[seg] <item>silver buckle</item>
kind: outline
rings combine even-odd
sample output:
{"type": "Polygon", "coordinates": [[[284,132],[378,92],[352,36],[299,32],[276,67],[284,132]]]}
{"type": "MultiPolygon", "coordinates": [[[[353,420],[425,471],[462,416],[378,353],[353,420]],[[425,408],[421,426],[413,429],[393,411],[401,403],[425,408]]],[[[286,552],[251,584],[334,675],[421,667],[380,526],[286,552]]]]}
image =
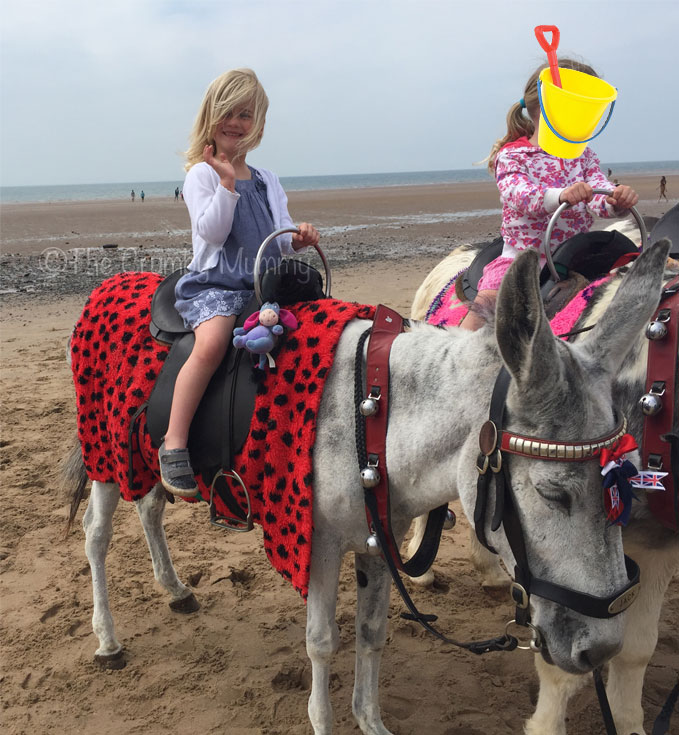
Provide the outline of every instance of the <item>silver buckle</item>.
{"type": "Polygon", "coordinates": [[[528,595],[524,587],[516,582],[512,582],[510,586],[510,592],[512,599],[516,605],[517,608],[522,609],[527,609],[529,604],[528,595]]]}
{"type": "MultiPolygon", "coordinates": [[[[531,650],[538,653],[543,647],[544,643],[541,632],[538,628],[529,622],[519,627],[528,627],[531,631],[532,634],[531,639],[527,644],[521,645],[517,645],[517,649],[522,650],[531,650]]],[[[505,634],[509,635],[508,631],[511,625],[515,624],[518,626],[520,625],[513,619],[506,624],[505,630],[505,634]]]]}

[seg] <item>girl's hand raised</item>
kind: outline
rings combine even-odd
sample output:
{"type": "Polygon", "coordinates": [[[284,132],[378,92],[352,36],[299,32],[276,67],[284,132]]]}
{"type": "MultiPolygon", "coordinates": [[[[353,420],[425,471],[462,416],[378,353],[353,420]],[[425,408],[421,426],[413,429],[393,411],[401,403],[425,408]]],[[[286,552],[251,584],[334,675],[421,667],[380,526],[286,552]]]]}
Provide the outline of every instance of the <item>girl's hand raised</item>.
{"type": "Polygon", "coordinates": [[[634,190],[630,187],[625,185],[618,185],[606,199],[606,201],[618,210],[628,209],[637,204],[638,200],[638,196],[634,190]]]}
{"type": "Polygon", "coordinates": [[[219,176],[221,185],[235,193],[235,187],[236,175],[233,167],[223,152],[217,158],[214,154],[214,149],[212,145],[208,143],[203,150],[203,160],[210,165],[219,176]]]}
{"type": "Polygon", "coordinates": [[[318,244],[319,240],[319,232],[310,224],[305,222],[298,225],[299,233],[294,233],[292,237],[292,246],[294,250],[298,250],[308,246],[314,246],[318,244]]]}

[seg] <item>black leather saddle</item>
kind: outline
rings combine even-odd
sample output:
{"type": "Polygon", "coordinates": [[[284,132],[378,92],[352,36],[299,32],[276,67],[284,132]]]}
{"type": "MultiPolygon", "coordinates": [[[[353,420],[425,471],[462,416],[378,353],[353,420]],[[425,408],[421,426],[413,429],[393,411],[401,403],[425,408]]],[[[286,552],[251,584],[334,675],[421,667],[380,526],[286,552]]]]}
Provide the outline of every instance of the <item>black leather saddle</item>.
{"type": "MultiPolygon", "coordinates": [[[[243,350],[237,350],[230,345],[224,360],[213,376],[197,410],[189,432],[189,449],[194,470],[202,475],[208,485],[219,469],[233,467],[233,458],[247,439],[255,398],[259,370],[254,370],[251,356],[243,350]]],[[[174,287],[185,271],[180,269],[163,280],[152,298],[150,332],[157,340],[171,344],[170,350],[148,400],[146,423],[153,445],[158,448],[167,429],[176,379],[179,371],[189,357],[195,342],[194,331],[185,327],[182,319],[174,307],[175,300],[174,287]]],[[[242,326],[247,317],[260,308],[254,295],[243,313],[238,317],[237,326],[242,326]]]]}
{"type": "MultiPolygon", "coordinates": [[[[594,231],[577,235],[564,242],[553,254],[553,261],[558,274],[564,277],[572,270],[591,281],[606,274],[623,255],[639,251],[631,240],[617,231],[594,231]]],[[[501,255],[504,241],[500,237],[485,245],[462,276],[462,288],[467,299],[473,301],[478,292],[478,283],[483,273],[484,267],[501,255]]],[[[549,269],[545,266],[540,273],[540,283],[543,294],[548,293],[554,286],[549,269]]]]}
{"type": "MultiPolygon", "coordinates": [[[[212,378],[200,403],[190,428],[188,444],[193,467],[209,486],[219,469],[232,470],[235,455],[239,452],[248,436],[258,383],[263,379],[264,374],[254,367],[255,363],[252,355],[246,351],[229,346],[226,356],[212,378]]],[[[147,426],[153,445],[158,448],[167,429],[176,379],[179,372],[193,349],[195,339],[193,331],[185,326],[175,307],[175,287],[178,280],[187,271],[180,269],[163,280],[152,297],[150,331],[154,338],[172,345],[148,401],[146,412],[147,426]]],[[[282,306],[301,301],[324,298],[322,277],[316,269],[301,260],[286,259],[264,273],[261,279],[262,301],[276,301],[282,306]]],[[[235,325],[241,327],[249,315],[259,310],[260,306],[254,295],[235,325]]]]}
{"type": "Polygon", "coordinates": [[[499,237],[491,242],[486,243],[482,245],[481,249],[468,268],[463,273],[461,277],[461,283],[464,294],[468,301],[474,301],[478,292],[478,283],[482,276],[484,267],[501,255],[503,247],[503,238],[499,237]]]}
{"type": "MultiPolygon", "coordinates": [[[[570,270],[580,274],[590,281],[605,276],[623,255],[639,251],[631,240],[619,232],[601,230],[577,235],[563,243],[553,254],[555,269],[559,275],[565,277],[570,270]]],[[[484,245],[469,267],[461,276],[461,283],[464,294],[469,301],[473,301],[478,293],[478,283],[483,273],[484,267],[502,254],[503,242],[500,237],[484,245]]],[[[643,217],[647,228],[652,227],[648,240],[651,245],[664,237],[672,241],[670,256],[679,259],[679,204],[671,208],[661,218],[643,217]]],[[[545,265],[540,276],[540,284],[543,295],[549,293],[554,286],[549,270],[545,265]]]]}

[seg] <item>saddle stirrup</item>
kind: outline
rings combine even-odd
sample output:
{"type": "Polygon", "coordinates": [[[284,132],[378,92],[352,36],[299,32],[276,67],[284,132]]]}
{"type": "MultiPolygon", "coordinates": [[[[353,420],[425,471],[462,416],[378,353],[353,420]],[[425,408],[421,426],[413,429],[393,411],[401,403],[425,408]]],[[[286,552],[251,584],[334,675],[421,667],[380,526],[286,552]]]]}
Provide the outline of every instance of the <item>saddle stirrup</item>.
{"type": "Polygon", "coordinates": [[[210,518],[210,524],[229,530],[239,532],[250,532],[254,527],[252,509],[249,492],[247,488],[239,474],[233,470],[227,471],[220,469],[215,475],[210,486],[210,496],[209,500],[210,518]],[[244,517],[221,515],[217,513],[214,501],[215,485],[220,477],[230,478],[236,481],[240,485],[245,497],[247,505],[247,513],[244,517]]]}

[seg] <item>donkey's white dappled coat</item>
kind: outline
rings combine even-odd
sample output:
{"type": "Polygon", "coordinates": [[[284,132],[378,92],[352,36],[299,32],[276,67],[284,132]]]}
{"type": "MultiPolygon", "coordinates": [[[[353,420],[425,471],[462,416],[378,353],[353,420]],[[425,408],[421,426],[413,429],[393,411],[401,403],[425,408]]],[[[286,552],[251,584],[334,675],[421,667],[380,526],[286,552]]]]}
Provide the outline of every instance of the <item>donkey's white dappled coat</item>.
{"type": "MultiPolygon", "coordinates": [[[[493,383],[504,362],[513,378],[508,397],[508,428],[522,434],[572,441],[605,435],[617,425],[612,394],[613,378],[622,365],[626,346],[637,338],[658,302],[667,245],[661,243],[640,256],[626,280],[591,336],[574,347],[553,338],[539,297],[537,255],[530,252],[517,259],[505,279],[498,298],[496,334],[488,327],[475,333],[417,325],[395,339],[390,360],[390,414],[387,440],[393,528],[399,542],[415,517],[459,496],[468,518],[473,516],[479,429],[487,417],[493,383]]],[[[364,553],[368,531],[354,440],[354,366],[356,345],[366,323],[351,322],[342,335],[321,404],[314,458],[314,527],[307,624],[307,651],[313,665],[309,715],[315,735],[329,735],[333,721],[329,694],[330,660],[340,641],[335,616],[340,561],[346,552],[354,551],[359,580],[356,625],[356,666],[353,710],[363,734],[389,735],[381,719],[378,695],[379,662],[385,641],[390,578],[382,560],[364,553]]],[[[544,579],[598,596],[608,595],[627,583],[620,528],[607,525],[597,462],[544,463],[517,456],[511,460],[513,486],[532,571],[544,579]]],[[[618,652],[622,644],[625,614],[611,619],[592,619],[533,596],[533,621],[542,631],[551,659],[568,672],[587,672],[618,652]]],[[[104,567],[115,503],[115,487],[95,482],[85,522],[95,593],[94,627],[101,643],[98,653],[115,654],[119,650],[108,605],[104,567]]],[[[173,571],[161,526],[162,494],[155,491],[138,502],[157,577],[177,601],[190,596],[173,571]]],[[[510,569],[514,564],[503,533],[486,533],[510,569]]]]}
{"type": "MultiPolygon", "coordinates": [[[[662,527],[650,514],[643,491],[636,491],[641,501],[633,503],[631,520],[622,532],[625,551],[641,567],[641,589],[639,597],[624,616],[625,629],[622,650],[610,661],[607,691],[619,735],[644,735],[644,715],[641,704],[644,674],[657,642],[660,611],[669,582],[679,569],[679,536],[662,527]]],[[[618,328],[617,345],[609,343],[609,352],[624,353],[624,358],[614,370],[613,397],[616,407],[628,417],[630,431],[641,443],[642,417],[637,401],[645,391],[648,342],[641,330],[630,337],[624,327],[618,328]]],[[[540,694],[535,714],[526,725],[528,735],[566,735],[566,706],[571,695],[591,678],[566,673],[537,656],[536,663],[540,677],[540,694]]],[[[596,331],[577,336],[568,349],[584,368],[583,379],[590,381],[599,380],[591,347],[594,341],[603,347],[604,332],[615,327],[615,321],[625,317],[625,310],[616,309],[615,294],[630,287],[630,279],[624,280],[618,275],[599,288],[578,323],[578,328],[600,323],[596,331]]],[[[453,276],[469,265],[479,246],[461,246],[436,266],[425,279],[414,298],[411,316],[415,319],[423,318],[430,304],[453,276]]],[[[482,575],[483,586],[491,588],[507,585],[509,581],[497,558],[480,545],[472,532],[471,558],[482,575]]],[[[569,499],[578,486],[555,488],[553,513],[557,516],[565,510],[558,508],[559,492],[567,489],[569,499]]],[[[667,282],[679,275],[676,262],[668,261],[663,280],[667,282]]],[[[541,486],[537,473],[549,469],[538,461],[530,470],[539,492],[541,486]]],[[[413,548],[424,527],[423,519],[418,519],[413,548]]],[[[434,573],[430,571],[422,581],[431,583],[434,573]]],[[[583,409],[574,402],[572,413],[583,409]]],[[[605,390],[609,392],[608,377],[604,377],[605,390]]],[[[639,293],[639,304],[644,295],[639,293]]]]}

